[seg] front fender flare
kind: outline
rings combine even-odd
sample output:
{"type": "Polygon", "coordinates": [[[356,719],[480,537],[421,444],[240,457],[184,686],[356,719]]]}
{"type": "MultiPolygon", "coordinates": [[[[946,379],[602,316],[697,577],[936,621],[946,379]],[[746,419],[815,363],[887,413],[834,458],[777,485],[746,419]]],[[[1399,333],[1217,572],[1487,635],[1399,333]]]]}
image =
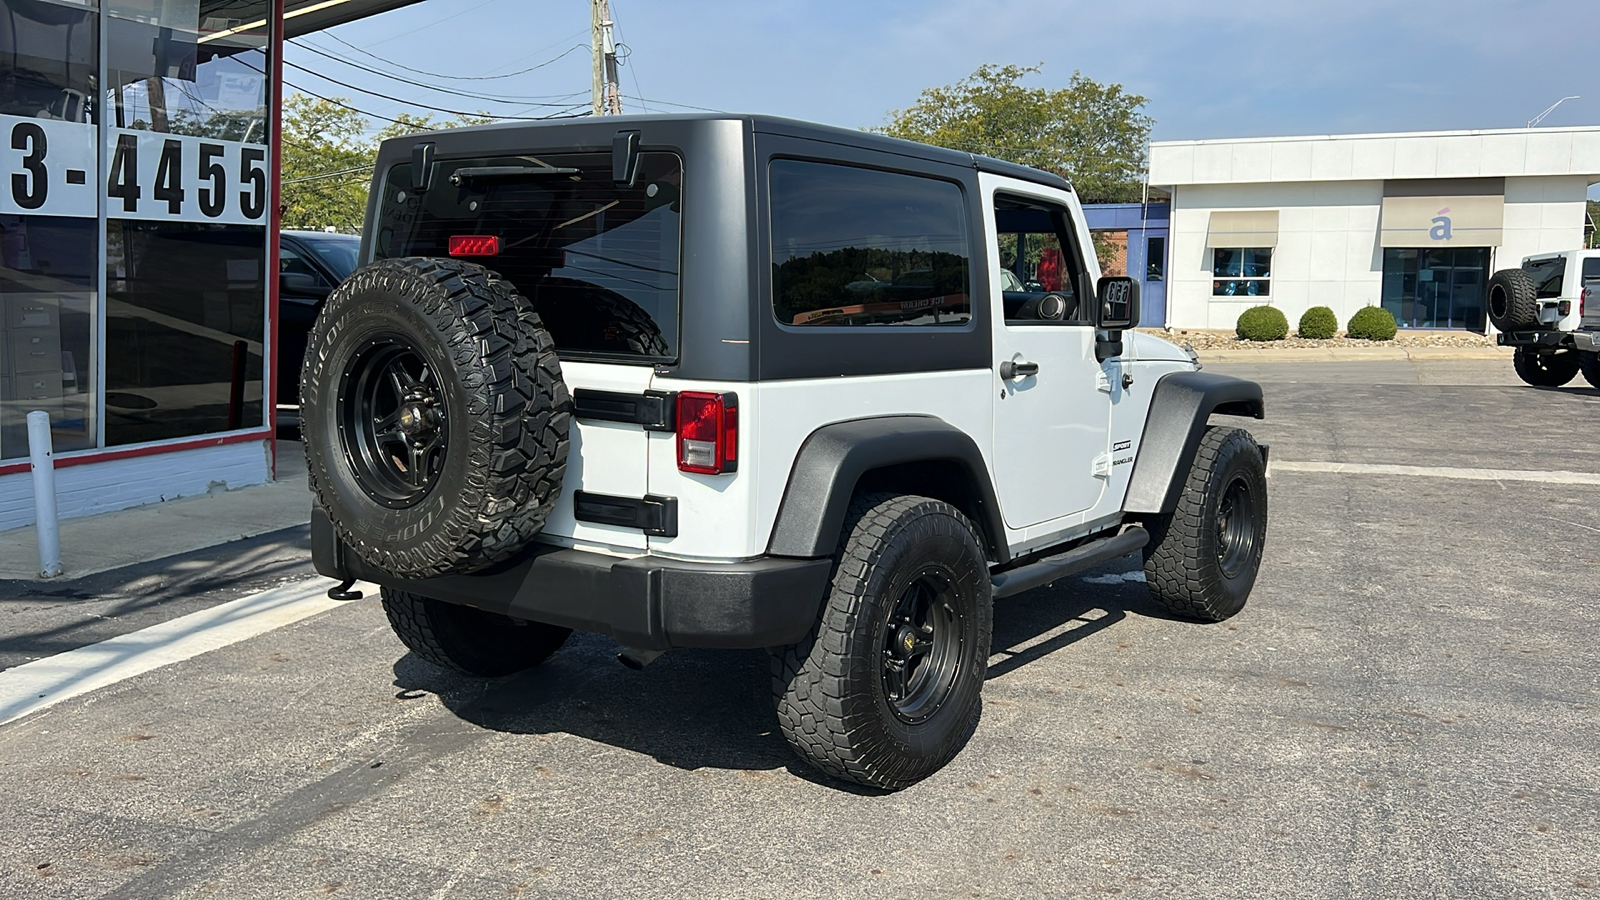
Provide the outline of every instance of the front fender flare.
{"type": "Polygon", "coordinates": [[[1259,419],[1265,417],[1262,388],[1256,382],[1220,375],[1195,371],[1169,373],[1157,381],[1123,507],[1125,514],[1167,514],[1175,509],[1186,478],[1209,418],[1213,414],[1247,416],[1259,419]]]}

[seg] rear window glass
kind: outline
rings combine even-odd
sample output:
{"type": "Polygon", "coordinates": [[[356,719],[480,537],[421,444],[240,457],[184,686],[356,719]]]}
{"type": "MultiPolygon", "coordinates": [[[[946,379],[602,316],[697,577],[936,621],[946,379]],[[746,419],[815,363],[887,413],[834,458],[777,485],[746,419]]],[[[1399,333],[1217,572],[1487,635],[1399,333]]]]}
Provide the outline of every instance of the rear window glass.
{"type": "Polygon", "coordinates": [[[1525,267],[1535,283],[1538,298],[1545,299],[1558,298],[1561,294],[1566,261],[1564,257],[1557,257],[1529,262],[1525,267]]]}
{"type": "Polygon", "coordinates": [[[956,184],[922,177],[838,165],[777,159],[770,166],[774,312],[781,325],[837,325],[960,326],[971,320],[968,232],[963,193],[956,184]]]}
{"type": "Polygon", "coordinates": [[[1597,283],[1600,283],[1600,258],[1592,257],[1583,260],[1582,276],[1583,286],[1592,286],[1597,283]]]}
{"type": "Polygon", "coordinates": [[[470,259],[500,273],[534,304],[563,357],[655,363],[675,359],[678,345],[681,157],[669,152],[642,152],[634,185],[613,182],[611,153],[546,154],[438,161],[428,192],[415,191],[410,162],[391,167],[385,180],[374,247],[376,258],[415,256],[446,257],[452,236],[492,236],[498,238],[499,253],[470,259]]]}

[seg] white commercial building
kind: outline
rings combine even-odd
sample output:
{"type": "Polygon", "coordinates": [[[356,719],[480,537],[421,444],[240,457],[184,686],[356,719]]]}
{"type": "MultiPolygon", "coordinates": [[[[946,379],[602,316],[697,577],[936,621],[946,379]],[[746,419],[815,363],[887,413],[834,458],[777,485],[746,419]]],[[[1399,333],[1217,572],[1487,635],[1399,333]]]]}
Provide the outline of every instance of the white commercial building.
{"type": "Polygon", "coordinates": [[[1600,179],[1600,126],[1509,130],[1317,136],[1155,142],[1150,147],[1150,184],[1172,194],[1167,285],[1167,324],[1173,327],[1231,329],[1243,309],[1265,303],[1282,309],[1292,325],[1311,306],[1330,306],[1343,324],[1360,307],[1379,304],[1393,312],[1402,327],[1487,330],[1483,291],[1489,275],[1532,254],[1580,247],[1585,235],[1587,189],[1600,179]]]}

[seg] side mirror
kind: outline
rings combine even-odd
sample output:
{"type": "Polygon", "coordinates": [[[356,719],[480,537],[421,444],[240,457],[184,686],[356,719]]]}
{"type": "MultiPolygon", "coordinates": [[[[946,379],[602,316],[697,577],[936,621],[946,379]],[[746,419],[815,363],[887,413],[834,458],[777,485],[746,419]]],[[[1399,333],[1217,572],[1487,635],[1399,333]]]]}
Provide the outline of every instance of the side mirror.
{"type": "Polygon", "coordinates": [[[331,293],[330,289],[319,284],[317,279],[313,275],[301,272],[281,272],[279,280],[280,295],[289,294],[324,298],[331,293]]]}
{"type": "Polygon", "coordinates": [[[1094,324],[1099,330],[1118,331],[1135,327],[1140,319],[1140,286],[1138,281],[1126,276],[1106,276],[1099,279],[1096,290],[1096,312],[1094,324]]]}

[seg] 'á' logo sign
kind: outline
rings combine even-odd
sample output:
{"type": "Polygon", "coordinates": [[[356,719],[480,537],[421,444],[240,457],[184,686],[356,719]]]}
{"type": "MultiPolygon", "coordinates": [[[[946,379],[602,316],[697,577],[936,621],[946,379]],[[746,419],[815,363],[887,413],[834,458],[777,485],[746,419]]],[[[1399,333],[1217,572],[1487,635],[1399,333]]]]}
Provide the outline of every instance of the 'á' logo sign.
{"type": "Polygon", "coordinates": [[[1429,232],[1431,239],[1437,241],[1446,241],[1452,238],[1451,220],[1447,215],[1450,211],[1449,206],[1441,209],[1431,221],[1432,225],[1429,232]]]}

